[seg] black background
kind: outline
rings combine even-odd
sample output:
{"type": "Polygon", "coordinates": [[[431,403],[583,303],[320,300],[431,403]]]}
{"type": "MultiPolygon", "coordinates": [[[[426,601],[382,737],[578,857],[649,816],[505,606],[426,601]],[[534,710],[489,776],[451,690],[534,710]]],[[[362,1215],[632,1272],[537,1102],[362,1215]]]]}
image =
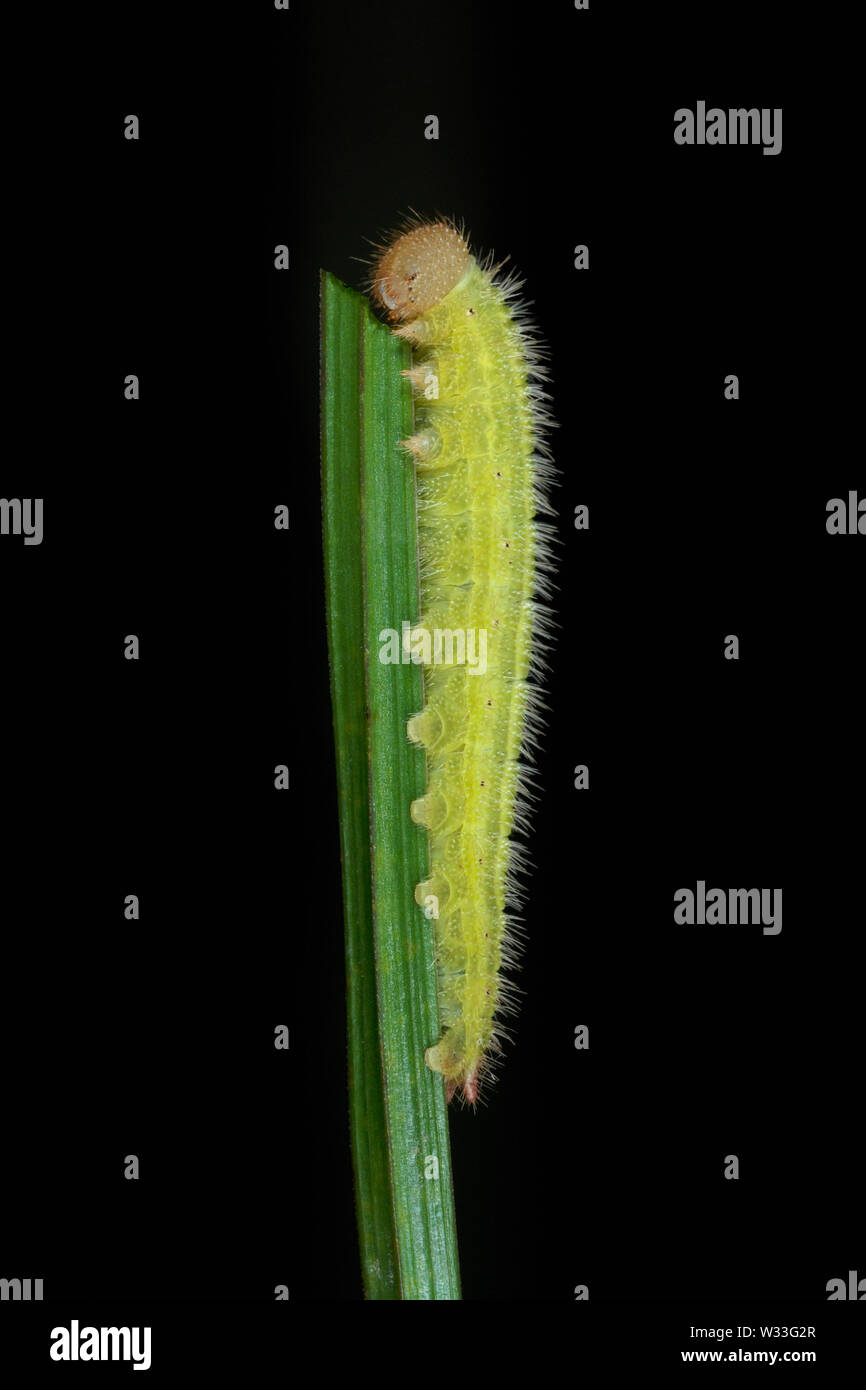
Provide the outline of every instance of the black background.
{"type": "Polygon", "coordinates": [[[829,29],[804,28],[786,6],[651,7],[496,6],[294,3],[287,14],[265,4],[178,16],[165,6],[88,21],[76,37],[89,61],[43,172],[52,214],[19,218],[46,308],[20,339],[8,381],[28,429],[3,469],[3,494],[45,497],[45,543],[0,545],[5,713],[3,772],[3,1276],[43,1276],[49,1300],[129,1300],[269,1301],[280,1282],[297,1302],[361,1299],[347,1123],[340,872],[324,623],[318,452],[318,269],[360,285],[370,245],[411,209],[465,218],[475,248],[511,255],[551,351],[560,509],[558,632],[550,689],[516,1041],[485,1107],[450,1120],[465,1299],[565,1301],[585,1282],[592,1301],[826,1300],[826,1280],[866,1266],[855,1214],[863,1168],[857,1076],[862,1066],[862,809],[862,538],[827,536],[826,501],[864,484],[843,424],[855,372],[837,322],[851,256],[850,186],[837,169],[845,96],[818,85],[829,29]],[[783,887],[784,929],[676,927],[672,894],[702,878],[711,886],[783,887]],[[675,146],[673,112],[697,104],[784,108],[783,151],[675,146]],[[141,922],[124,922],[125,894],[141,894],[141,922]],[[274,764],[291,766],[291,791],[273,791],[274,764]],[[126,373],[140,374],[142,400],[123,400],[126,373]],[[141,636],[141,661],[123,660],[125,634],[141,636]],[[290,271],[273,269],[274,244],[290,245],[290,271]],[[290,1053],[272,1048],[277,1023],[291,1027],[290,1053]],[[725,634],[740,635],[740,661],[723,660],[725,634]],[[575,764],[590,765],[590,791],[573,790],[575,764]],[[291,506],[291,531],[273,530],[277,504],[291,506]],[[141,140],[122,138],[127,113],[140,115],[141,140]],[[123,1179],[127,1153],[140,1156],[141,1181],[123,1179]],[[590,1026],[590,1051],[574,1051],[575,1025],[590,1026]],[[590,271],[573,270],[576,244],[589,245],[590,271]],[[573,511],[589,505],[590,531],[574,532],[573,511]],[[722,396],[729,372],[740,376],[740,401],[722,396]],[[722,1177],[729,1153],[740,1156],[740,1181],[722,1177]],[[427,113],[440,117],[439,141],[423,138],[427,113]]]}

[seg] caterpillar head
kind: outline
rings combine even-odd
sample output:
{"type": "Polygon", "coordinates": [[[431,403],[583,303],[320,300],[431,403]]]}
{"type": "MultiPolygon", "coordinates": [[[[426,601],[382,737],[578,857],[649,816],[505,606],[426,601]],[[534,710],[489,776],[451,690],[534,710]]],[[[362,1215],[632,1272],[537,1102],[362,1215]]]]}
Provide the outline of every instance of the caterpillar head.
{"type": "Polygon", "coordinates": [[[444,220],[417,226],[400,235],[392,245],[383,251],[373,266],[371,290],[375,298],[387,312],[392,321],[411,320],[426,312],[438,303],[456,286],[468,269],[471,258],[467,243],[460,231],[444,220]]]}

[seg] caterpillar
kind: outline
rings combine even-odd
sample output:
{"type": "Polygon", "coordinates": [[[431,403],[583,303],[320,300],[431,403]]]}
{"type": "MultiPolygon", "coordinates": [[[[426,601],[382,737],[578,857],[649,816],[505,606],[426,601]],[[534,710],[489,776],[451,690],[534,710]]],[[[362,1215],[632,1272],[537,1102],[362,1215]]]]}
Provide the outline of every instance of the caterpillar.
{"type": "Polygon", "coordinates": [[[429,835],[430,877],[415,889],[415,899],[433,921],[442,1037],[425,1051],[426,1064],[443,1077],[449,1103],[456,1091],[474,1107],[481,1080],[500,1057],[517,990],[509,973],[517,961],[521,929],[513,911],[523,903],[527,857],[524,838],[533,796],[531,758],[541,726],[541,681],[549,639],[553,526],[539,518],[554,514],[548,494],[556,472],[545,436],[550,425],[547,356],[519,298],[522,282],[514,272],[501,275],[505,263],[473,256],[464,228],[443,217],[429,222],[416,217],[377,250],[368,289],[399,335],[414,348],[409,375],[415,399],[415,432],[402,443],[415,465],[421,616],[415,624],[404,623],[404,648],[424,664],[424,708],[408,720],[407,735],[426,750],[427,788],[408,813],[429,835]]]}

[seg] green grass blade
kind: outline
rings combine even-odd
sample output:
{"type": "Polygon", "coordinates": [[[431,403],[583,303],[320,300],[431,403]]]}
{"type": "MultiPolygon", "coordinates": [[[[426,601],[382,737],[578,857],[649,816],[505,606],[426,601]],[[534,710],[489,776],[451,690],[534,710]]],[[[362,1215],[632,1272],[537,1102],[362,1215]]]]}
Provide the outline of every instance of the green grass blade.
{"type": "Polygon", "coordinates": [[[321,394],[323,529],[329,654],[337,772],[345,918],[350,1116],[357,1213],[364,1289],[369,1299],[383,1300],[400,1298],[378,1028],[371,887],[363,607],[360,511],[360,339],[364,300],[333,276],[324,273],[321,288],[321,394]]]}
{"type": "Polygon", "coordinates": [[[399,372],[408,362],[408,349],[371,315],[367,301],[327,273],[322,278],[322,431],[325,567],[346,919],[351,1126],[364,1282],[368,1298],[456,1299],[460,1297],[447,1119],[442,1082],[424,1064],[424,1051],[439,1035],[432,925],[413,901],[414,885],[426,876],[426,838],[409,817],[409,803],[424,792],[424,753],[406,740],[406,720],[424,704],[421,668],[379,662],[379,633],[419,617],[414,486],[411,462],[397,444],[412,427],[411,391],[399,372]]]}
{"type": "Polygon", "coordinates": [[[365,304],[362,334],[362,502],[372,863],[380,1033],[383,1052],[386,1109],[402,1298],[407,1299],[458,1299],[460,1295],[447,1117],[442,1079],[426,1068],[424,1050],[439,1038],[439,1026],[432,923],[414,901],[414,888],[428,873],[426,835],[410,820],[409,803],[424,793],[426,776],[423,750],[408,742],[406,720],[424,706],[422,670],[416,664],[385,664],[379,660],[383,629],[402,634],[402,623],[419,620],[414,473],[410,457],[397,444],[412,432],[411,387],[399,372],[409,365],[409,348],[377,321],[365,304]]]}

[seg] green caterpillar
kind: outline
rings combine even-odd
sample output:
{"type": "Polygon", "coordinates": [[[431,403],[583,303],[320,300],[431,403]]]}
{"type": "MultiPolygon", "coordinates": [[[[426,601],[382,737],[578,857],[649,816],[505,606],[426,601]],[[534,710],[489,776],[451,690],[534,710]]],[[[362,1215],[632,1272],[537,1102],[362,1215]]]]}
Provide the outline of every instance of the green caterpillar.
{"type": "Polygon", "coordinates": [[[552,618],[543,600],[549,596],[552,527],[536,518],[551,511],[547,493],[555,471],[543,436],[550,425],[544,354],[517,298],[521,282],[472,255],[461,227],[441,220],[412,223],[378,256],[372,271],[371,292],[415,349],[410,375],[416,395],[417,432],[403,443],[415,461],[422,617],[403,640],[425,667],[425,707],[408,722],[408,736],[427,750],[427,794],[411,805],[411,816],[429,834],[430,878],[416,888],[416,900],[434,919],[442,1036],[425,1054],[427,1065],[444,1076],[449,1101],[457,1089],[474,1105],[482,1074],[501,1051],[502,1017],[513,1005],[514,986],[502,975],[516,960],[516,925],[505,904],[519,902],[525,851],[511,836],[527,829],[530,769],[525,760],[536,740],[540,722],[539,677],[552,618]]]}

